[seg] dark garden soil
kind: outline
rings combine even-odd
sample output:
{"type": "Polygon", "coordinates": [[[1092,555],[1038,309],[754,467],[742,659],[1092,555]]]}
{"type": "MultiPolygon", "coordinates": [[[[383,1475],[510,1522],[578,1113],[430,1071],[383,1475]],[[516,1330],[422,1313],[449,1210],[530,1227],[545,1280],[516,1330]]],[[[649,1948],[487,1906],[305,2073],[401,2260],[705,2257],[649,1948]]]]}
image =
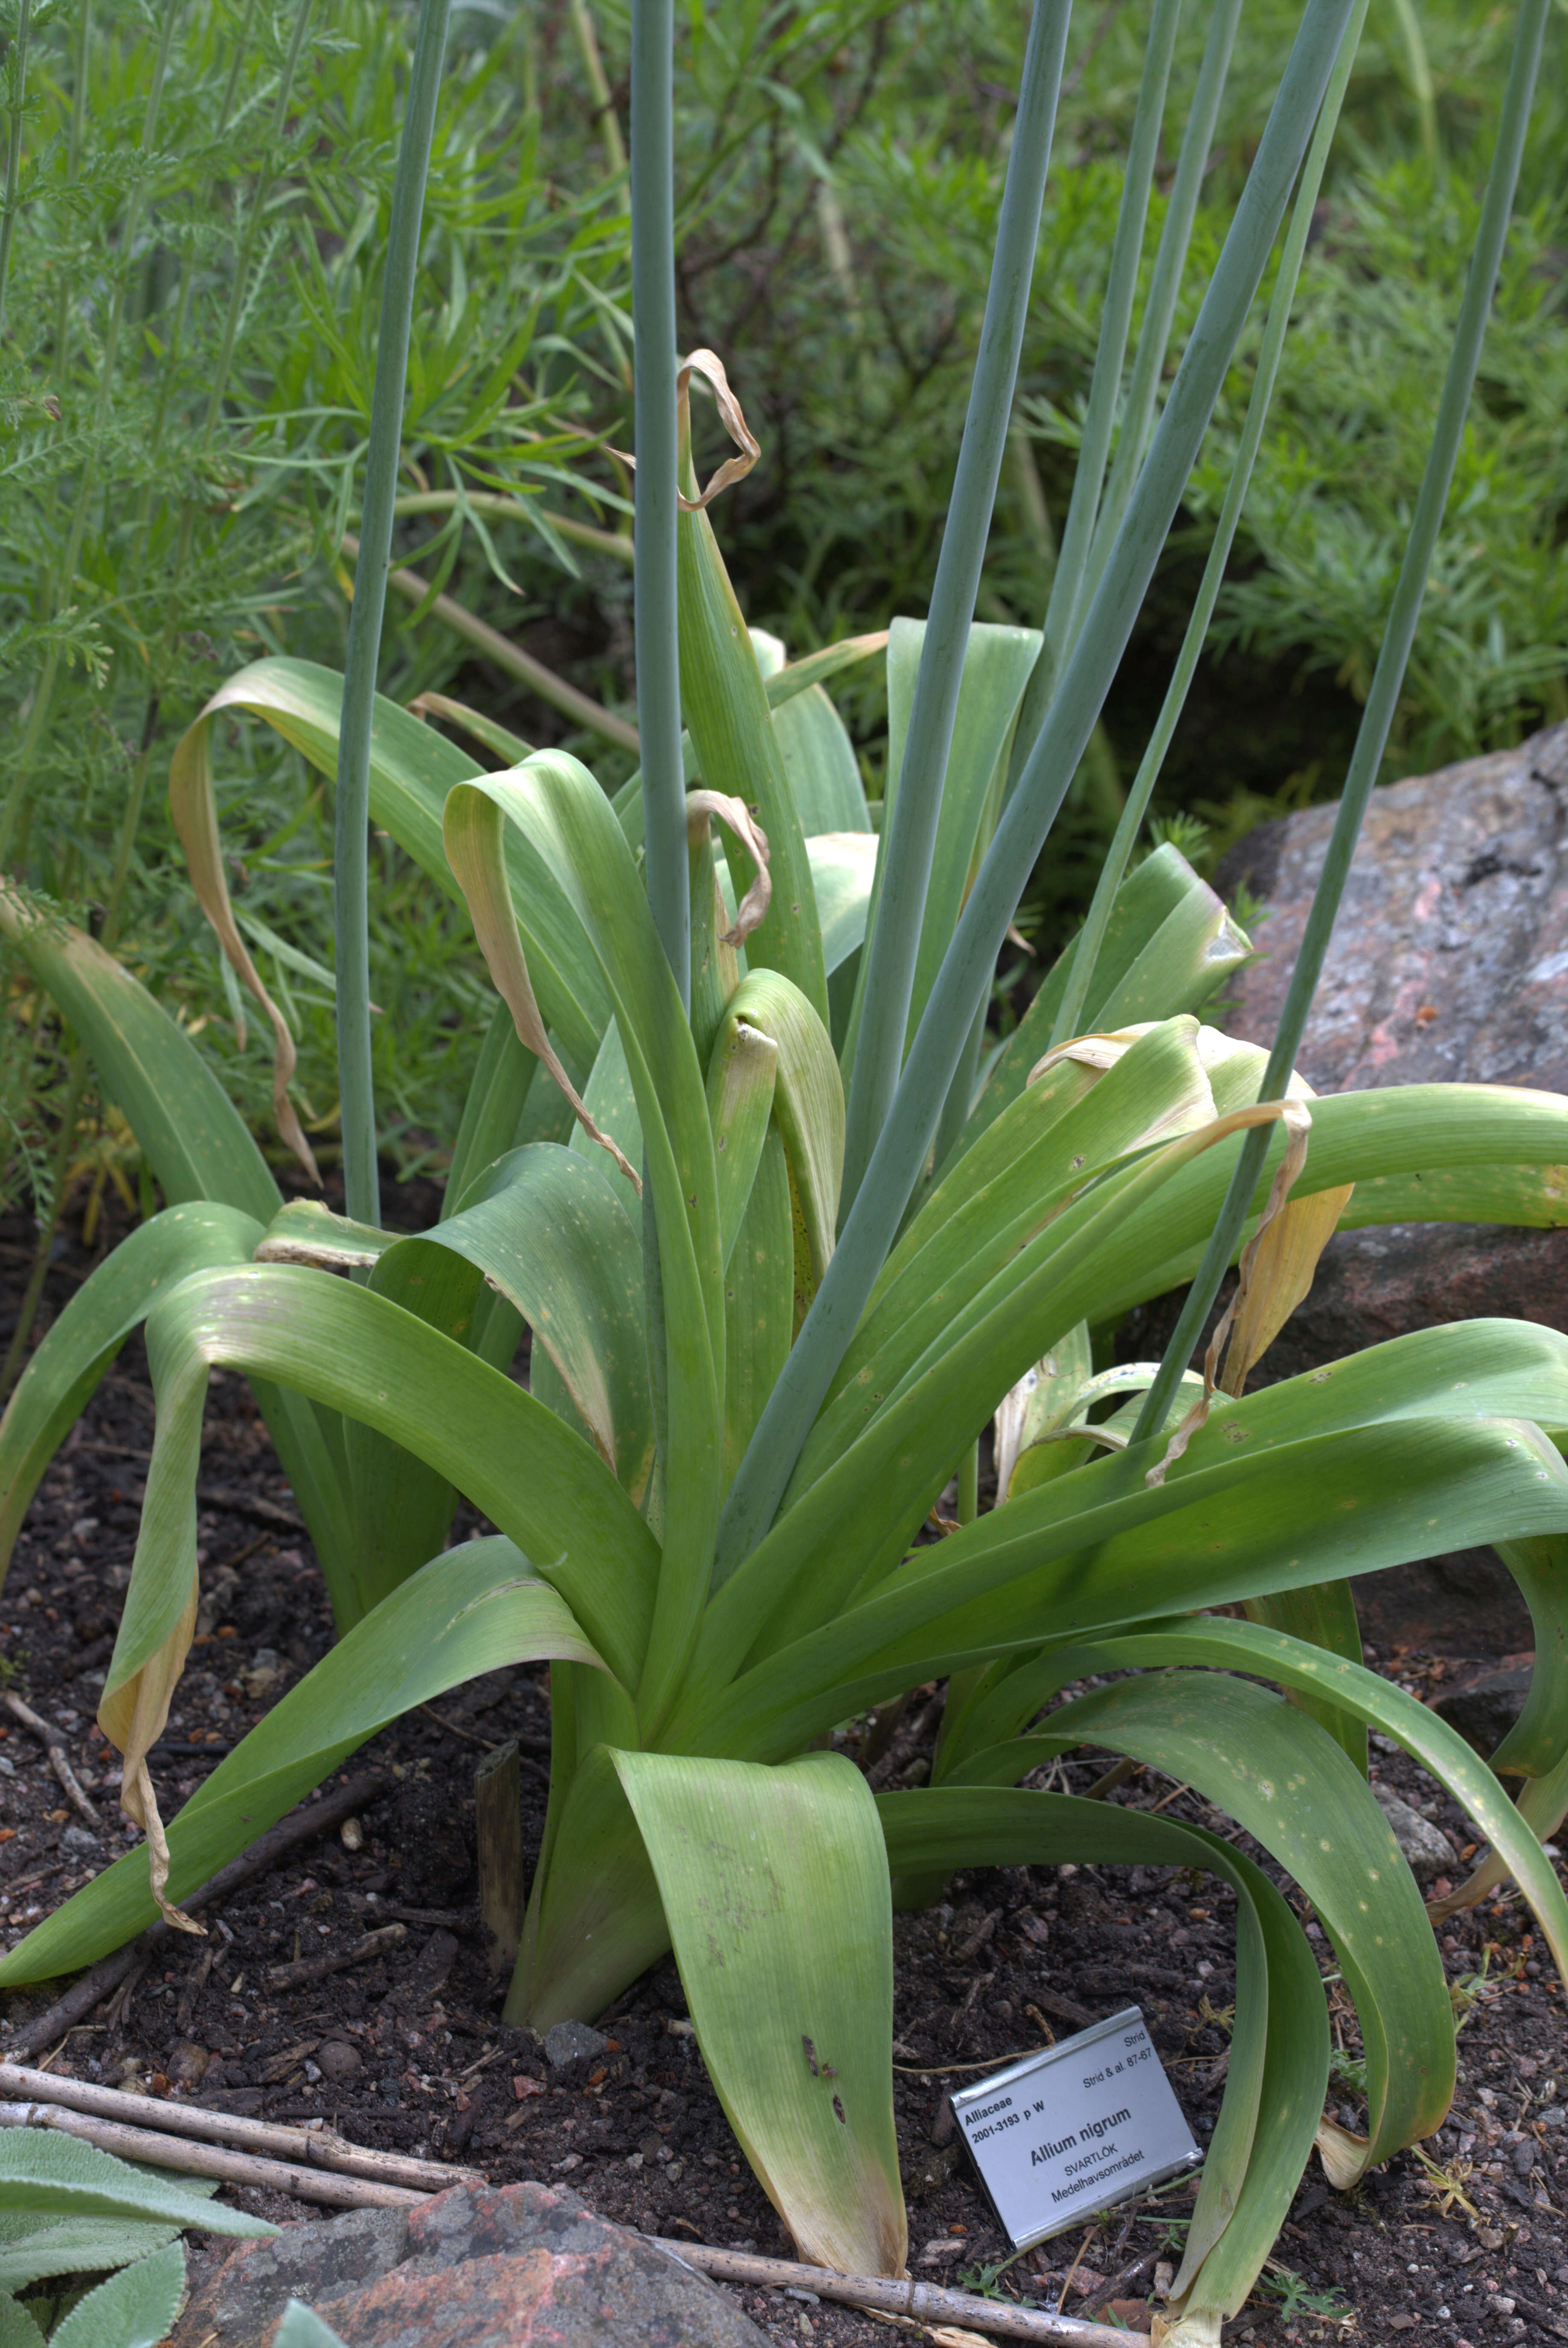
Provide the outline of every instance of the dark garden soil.
{"type": "MultiPolygon", "coordinates": [[[[523,1751],[524,1832],[531,1863],[543,1821],[549,1727],[548,1673],[532,1668],[495,1673],[405,1719],[355,1760],[389,1768],[390,1787],[353,1828],[292,1856],[209,1918],[211,1930],[68,2037],[52,2067],[282,2120],[323,2116],[362,2145],[461,2159],[496,2181],[565,2179],[603,2215],[660,2234],[789,2255],[784,2231],[739,2157],[706,2074],[673,1964],[662,1963],[599,2019],[609,2045],[567,2069],[552,2069],[531,2034],[500,2025],[504,1981],[490,1975],[475,1905],[472,1771],[489,1749],[514,1736],[523,1751]],[[389,1920],[407,1928],[393,1952],[285,1993],[267,1988],[267,1967],[335,1951],[389,1920]]],[[[1276,2248],[1276,2267],[1227,2336],[1261,2343],[1421,2337],[1454,2344],[1568,2338],[1568,2058],[1562,1995],[1516,1900],[1460,1919],[1440,1944],[1456,1982],[1484,1976],[1463,2021],[1460,2097],[1426,2162],[1407,2153],[1346,2198],[1330,2192],[1314,2162],[1276,2248]]],[[[943,2096],[998,2063],[1136,2001],[1201,2141],[1219,2111],[1233,1988],[1233,1899],[1222,1885],[1154,1870],[984,1870],[954,1878],[942,1907],[896,1921],[895,2094],[915,2274],[976,2288],[1006,2250],[952,2135],[943,2096]]],[[[135,1838],[115,1813],[114,1758],[92,1722],[131,1560],[153,1416],[145,1358],[129,1344],[36,1497],[0,1602],[5,1680],[57,1728],[107,1821],[96,1837],[67,1803],[38,1742],[14,1718],[0,1727],[0,1927],[7,1946],[135,1838]]],[[[199,1638],[154,1766],[167,1815],[329,1643],[329,1618],[310,1547],[244,1385],[213,1377],[199,1491],[203,1600],[199,1638]]],[[[1114,2298],[1132,2319],[1179,2240],[1193,2188],[1184,2184],[1058,2239],[1014,2265],[998,2288],[1083,2314],[1114,2298]]],[[[771,2337],[844,2344],[885,2341],[884,2326],[823,2302],[739,2290],[744,2309],[771,2337]]],[[[1469,1835],[1462,1818],[1400,1753],[1377,1744],[1374,1768],[1450,1835],[1458,1875],[1469,1835]]],[[[1110,1798],[1222,1824],[1195,1795],[1139,1774],[1110,1798]]],[[[923,1741],[896,1736],[878,1768],[879,1782],[920,1782],[936,1706],[913,1706],[923,1741]]],[[[16,1219],[0,1227],[4,1292],[14,1312],[32,1236],[16,1219]]],[[[1463,1666],[1403,1653],[1384,1665],[1419,1694],[1463,1666]]],[[[67,1245],[50,1278],[46,1311],[57,1313],[95,1252],[67,1245]]],[[[1106,1766],[1103,1755],[1061,1764],[1057,1782],[1082,1792],[1106,1766]]],[[[1350,2065],[1360,2049],[1347,2000],[1332,1989],[1336,2032],[1350,2065]]],[[[1333,2090],[1346,2124],[1363,2122],[1348,2069],[1333,2090]]],[[[12,2023],[38,2011],[53,1990],[11,2000],[12,2023]]],[[[304,2214],[274,2196],[248,2197],[272,2217],[304,2214]]]]}

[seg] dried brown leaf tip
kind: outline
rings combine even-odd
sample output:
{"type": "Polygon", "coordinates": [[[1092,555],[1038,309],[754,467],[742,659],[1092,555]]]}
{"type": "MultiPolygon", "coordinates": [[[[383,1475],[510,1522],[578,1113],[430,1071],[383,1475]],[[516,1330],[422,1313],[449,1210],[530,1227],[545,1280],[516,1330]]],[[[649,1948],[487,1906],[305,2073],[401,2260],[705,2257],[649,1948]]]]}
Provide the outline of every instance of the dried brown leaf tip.
{"type": "Polygon", "coordinates": [[[751,858],[756,870],[751,886],[738,907],[734,927],[721,933],[721,942],[731,947],[739,946],[758,927],[768,912],[771,896],[769,841],[748,806],[739,798],[703,788],[688,792],[686,802],[688,839],[695,846],[705,837],[711,819],[716,816],[727,825],[751,858]]]}
{"type": "Polygon", "coordinates": [[[761,453],[727,378],[722,361],[710,350],[697,349],[687,355],[677,374],[676,384],[679,435],[683,446],[689,445],[689,386],[694,374],[706,383],[713,396],[721,420],[739,453],[725,459],[696,499],[677,498],[682,511],[701,511],[727,487],[748,476],[761,453]]]}

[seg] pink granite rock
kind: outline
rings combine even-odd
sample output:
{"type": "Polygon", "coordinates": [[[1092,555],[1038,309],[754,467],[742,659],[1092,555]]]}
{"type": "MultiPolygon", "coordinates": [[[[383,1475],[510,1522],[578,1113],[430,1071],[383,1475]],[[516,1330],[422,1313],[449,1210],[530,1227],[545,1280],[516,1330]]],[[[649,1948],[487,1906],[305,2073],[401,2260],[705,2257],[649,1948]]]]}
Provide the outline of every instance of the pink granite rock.
{"type": "Polygon", "coordinates": [[[715,2286],[628,2230],[597,2218],[569,2190],[525,2183],[497,2188],[458,2187],[409,2215],[407,2260],[354,2295],[315,2303],[349,2348],[758,2348],[762,2335],[715,2286]]]}
{"type": "MultiPolygon", "coordinates": [[[[1300,1056],[1301,1070],[1320,1092],[1440,1080],[1498,1083],[1568,1092],[1568,724],[1536,736],[1515,750],[1493,754],[1374,790],[1300,1056]]],[[[1243,880],[1268,909],[1252,933],[1261,958],[1227,985],[1224,1026],[1245,1039],[1271,1043],[1336,810],[1323,805],[1257,829],[1226,857],[1216,883],[1224,894],[1243,880]]]]}
{"type": "Polygon", "coordinates": [[[313,2307],[350,2348],[763,2348],[762,2336],[722,2291],[633,2231],[598,2218],[571,2191],[525,2182],[502,2188],[459,2186],[408,2212],[364,2211],[287,2227],[276,2240],[244,2243],[196,2289],[173,2337],[173,2348],[270,2348],[291,2298],[313,2307]]]}
{"type": "MultiPolygon", "coordinates": [[[[1319,1092],[1430,1082],[1480,1082],[1568,1092],[1568,724],[1537,735],[1523,745],[1374,790],[1298,1064],[1319,1092]]],[[[1568,1330],[1568,1232],[1432,1223],[1341,1233],[1325,1252],[1313,1290],[1267,1356],[1258,1377],[1264,1384],[1415,1329],[1479,1315],[1510,1315],[1568,1330]]],[[[1215,884],[1227,897],[1243,880],[1266,906],[1252,932],[1261,958],[1228,983],[1216,1023],[1246,1040],[1271,1044],[1336,809],[1324,805],[1258,829],[1225,858],[1215,884]]],[[[1531,1621],[1510,1576],[1490,1551],[1478,1550],[1362,1579],[1356,1587],[1364,1623],[1374,1640],[1474,1656],[1499,1656],[1531,1645],[1531,1621]]],[[[1153,1353],[1174,1313],[1158,1304],[1135,1317],[1118,1341],[1123,1357],[1153,1353]]]]}

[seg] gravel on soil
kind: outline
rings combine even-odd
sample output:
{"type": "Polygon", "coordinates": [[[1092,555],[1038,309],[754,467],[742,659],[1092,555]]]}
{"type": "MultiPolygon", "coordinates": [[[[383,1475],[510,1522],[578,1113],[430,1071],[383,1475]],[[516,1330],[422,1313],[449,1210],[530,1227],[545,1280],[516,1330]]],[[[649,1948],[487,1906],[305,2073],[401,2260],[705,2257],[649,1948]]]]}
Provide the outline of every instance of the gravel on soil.
{"type": "MultiPolygon", "coordinates": [[[[397,1723],[349,1765],[387,1764],[392,1786],[351,1828],[296,1852],[224,1903],[205,1941],[171,1951],[51,2053],[53,2069],[282,2121],[322,2117],[357,2143],[474,2166],[492,2181],[569,2182],[596,2212],[657,2235],[790,2256],[785,2230],[743,2161],[708,2080],[673,1963],[665,1960],[615,2002],[581,2053],[505,2026],[478,1915],[472,1836],[474,1765],[507,1738],[521,1745],[525,1857],[537,1853],[547,1784],[549,1673],[533,1667],[493,1673],[397,1723]],[[397,1944],[292,1989],[270,1984],[271,1968],[341,1952],[387,1922],[407,1928],[397,1944]]],[[[1262,2284],[1227,2340],[1397,2342],[1408,2333],[1455,2348],[1568,2338],[1568,2058],[1562,1990],[1516,1896],[1508,1893],[1447,1927],[1440,1944],[1462,2016],[1458,2098],[1439,2134],[1341,2197],[1310,2168],[1262,2284]]],[[[1218,2116],[1233,1994],[1233,1899],[1222,1884],[1165,1870],[1063,1867],[960,1873],[937,1908],[895,1920],[895,2099],[915,2275],[980,2289],[1008,2252],[954,2135],[944,2096],[1004,2061],[1137,2002],[1201,2143],[1218,2116]]],[[[115,1756],[92,1723],[132,1555],[152,1425],[152,1396],[139,1342],[108,1374],[35,1498],[0,1601],[0,1672],[55,1728],[105,1822],[96,1836],[67,1801],[41,1744],[14,1718],[0,1722],[0,1931],[7,1947],[136,1838],[116,1811],[115,1756]]],[[[167,1815],[330,1643],[331,1624],[311,1550],[244,1382],[214,1372],[204,1435],[198,1533],[203,1598],[198,1641],[153,1766],[167,1815]]],[[[1112,2210],[1019,2260],[993,2287],[1076,2313],[1130,2312],[1179,2245],[1194,2188],[1186,2181],[1112,2210]]],[[[868,2348],[888,2327],[820,2300],[736,2287],[735,2302],[772,2339],[868,2348]]],[[[1447,1838],[1459,1880],[1470,1837],[1463,1817],[1403,1753],[1374,1739],[1374,1776],[1447,1838]]],[[[1337,2054],[1330,2106],[1359,2128],[1356,2016],[1337,1982],[1329,1988],[1337,2054]]],[[[1111,1797],[1208,1825],[1222,1823],[1201,1797],[1140,1772],[1111,1797]]],[[[1398,1654],[1379,1659],[1392,1677],[1429,1701],[1464,1674],[1459,1662],[1398,1654]]],[[[898,1782],[920,1782],[937,1720],[931,1703],[912,1709],[922,1741],[893,1746],[898,1782]]],[[[26,1226],[0,1223],[0,1265],[12,1303],[26,1273],[26,1226]]],[[[1056,1782],[1081,1793],[1104,1769],[1104,1756],[1057,1763],[1056,1782]]],[[[56,1312],[90,1259],[69,1246],[49,1282],[56,1312]]],[[[314,2213],[273,2195],[236,2198],[284,2223],[314,2213]]],[[[55,1983],[11,1998],[8,2021],[20,2024],[58,1993],[55,1983]]],[[[220,2253],[197,2246],[193,2274],[220,2253]]],[[[1333,1958],[1309,1920],[1326,1974],[1333,1958]]]]}

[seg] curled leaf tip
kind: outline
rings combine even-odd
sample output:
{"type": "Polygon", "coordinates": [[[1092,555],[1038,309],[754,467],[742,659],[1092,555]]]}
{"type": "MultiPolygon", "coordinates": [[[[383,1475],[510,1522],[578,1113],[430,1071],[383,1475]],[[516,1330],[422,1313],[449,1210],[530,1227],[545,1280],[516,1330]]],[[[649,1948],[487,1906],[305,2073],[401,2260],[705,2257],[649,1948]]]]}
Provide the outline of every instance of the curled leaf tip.
{"type": "Polygon", "coordinates": [[[166,1894],[171,1858],[148,1766],[144,1758],[138,1763],[133,1776],[128,1774],[122,1786],[122,1808],[142,1828],[148,1841],[150,1890],[163,1918],[171,1928],[196,1936],[206,1937],[206,1928],[170,1901],[166,1894]]]}
{"type": "Polygon", "coordinates": [[[760,926],[769,910],[772,892],[769,840],[746,803],[737,797],[707,789],[696,789],[686,796],[687,837],[696,846],[707,832],[710,819],[717,816],[727,825],[752,859],[756,870],[752,882],[739,906],[734,926],[721,933],[720,942],[737,948],[760,926]]]}
{"type": "Polygon", "coordinates": [[[677,371],[676,386],[680,436],[683,445],[689,444],[689,386],[694,373],[706,382],[714,396],[719,417],[739,452],[725,459],[696,499],[678,496],[680,509],[690,513],[704,510],[727,487],[748,476],[760,455],[759,446],[748,427],[739,403],[728,383],[725,366],[713,351],[698,349],[689,354],[677,371]]]}
{"type": "MultiPolygon", "coordinates": [[[[169,804],[196,898],[236,976],[267,1017],[273,1033],[273,1108],[278,1134],[319,1189],[321,1173],[289,1094],[297,1059],[295,1045],[287,1023],[262,980],[236,924],[224,870],[211,777],[208,721],[213,704],[210,704],[177,747],[170,768],[169,804]]],[[[243,1017],[236,1019],[236,1038],[242,1051],[246,1039],[243,1017]]]]}
{"type": "MultiPolygon", "coordinates": [[[[1204,1359],[1202,1391],[1173,1432],[1164,1456],[1144,1477],[1145,1488],[1158,1488],[1206,1421],[1221,1382],[1218,1365],[1234,1325],[1243,1343],[1226,1365],[1222,1385],[1233,1397],[1240,1395],[1248,1372],[1311,1282],[1311,1267],[1279,1311],[1289,1279],[1268,1239],[1272,1228],[1285,1210],[1291,1190],[1305,1166],[1312,1123],[1307,1100],[1294,1095],[1283,1101],[1261,1104],[1218,1121],[1208,1132],[1215,1139],[1242,1121],[1251,1124],[1276,1118],[1286,1127],[1286,1148],[1254,1235],[1242,1253],[1236,1289],[1212,1337],[1204,1359]]],[[[1317,1243],[1319,1251],[1329,1234],[1325,1230],[1317,1243]]]]}

